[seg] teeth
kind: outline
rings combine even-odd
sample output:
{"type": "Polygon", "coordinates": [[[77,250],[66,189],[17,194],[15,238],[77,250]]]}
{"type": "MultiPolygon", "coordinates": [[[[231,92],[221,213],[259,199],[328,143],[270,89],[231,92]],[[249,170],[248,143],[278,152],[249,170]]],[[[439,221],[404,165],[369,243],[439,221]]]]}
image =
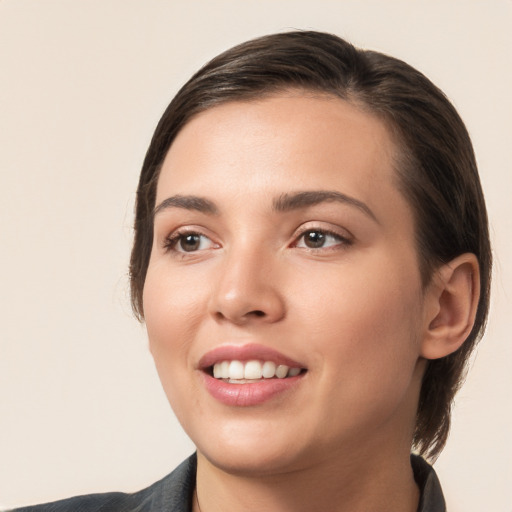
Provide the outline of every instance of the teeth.
{"type": "Polygon", "coordinates": [[[262,366],[260,362],[258,361],[250,361],[245,364],[244,374],[244,378],[247,379],[260,379],[262,376],[262,366]]]}
{"type": "Polygon", "coordinates": [[[284,378],[286,377],[288,373],[289,367],[285,365],[279,365],[276,370],[276,376],[279,378],[284,378]]]}
{"type": "Polygon", "coordinates": [[[300,373],[301,369],[299,368],[290,368],[288,372],[288,376],[291,377],[297,376],[300,373]]]}
{"type": "Polygon", "coordinates": [[[227,378],[233,379],[237,379],[237,380],[245,378],[244,377],[244,365],[241,361],[234,360],[229,363],[229,377],[227,378]]]}
{"type": "Polygon", "coordinates": [[[271,378],[275,376],[276,366],[272,361],[267,361],[263,363],[262,372],[262,376],[265,378],[271,378]]]}
{"type": "Polygon", "coordinates": [[[229,361],[223,361],[220,365],[221,370],[220,373],[221,373],[220,378],[229,378],[229,361]]]}
{"type": "Polygon", "coordinates": [[[243,362],[236,360],[224,361],[214,364],[213,369],[213,376],[218,379],[227,379],[231,381],[261,380],[263,378],[268,379],[276,377],[281,379],[284,378],[297,376],[301,372],[301,368],[290,367],[286,365],[277,365],[271,361],[266,361],[262,362],[257,360],[243,362]]]}

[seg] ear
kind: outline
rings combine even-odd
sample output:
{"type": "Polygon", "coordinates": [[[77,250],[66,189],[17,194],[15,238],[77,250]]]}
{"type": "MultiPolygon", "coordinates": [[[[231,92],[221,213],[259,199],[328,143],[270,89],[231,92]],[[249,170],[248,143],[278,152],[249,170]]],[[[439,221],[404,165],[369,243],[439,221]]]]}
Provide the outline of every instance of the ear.
{"type": "Polygon", "coordinates": [[[456,351],[464,342],[470,333],[474,323],[480,292],[480,280],[478,260],[474,254],[466,253],[437,269],[426,292],[425,305],[425,329],[421,347],[421,356],[427,359],[438,359],[446,356],[456,351]]]}

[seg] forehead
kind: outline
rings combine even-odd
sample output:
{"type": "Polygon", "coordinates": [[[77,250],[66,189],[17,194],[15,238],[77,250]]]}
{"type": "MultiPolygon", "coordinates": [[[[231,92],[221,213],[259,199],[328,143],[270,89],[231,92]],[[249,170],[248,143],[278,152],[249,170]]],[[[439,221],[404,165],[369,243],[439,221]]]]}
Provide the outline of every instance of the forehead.
{"type": "Polygon", "coordinates": [[[305,188],[323,188],[333,185],[345,193],[358,195],[360,199],[371,201],[371,195],[382,193],[384,188],[393,188],[397,193],[395,165],[398,150],[385,123],[375,116],[346,101],[331,95],[291,90],[257,100],[228,102],[214,107],[195,116],[179,132],[164,160],[157,189],[157,202],[170,194],[212,191],[220,181],[226,188],[235,181],[245,188],[264,185],[280,187],[305,188]]]}
{"type": "Polygon", "coordinates": [[[208,168],[212,173],[214,165],[222,154],[224,166],[230,167],[250,158],[253,173],[280,164],[292,164],[296,169],[295,179],[304,168],[317,172],[325,165],[332,166],[334,161],[338,170],[348,169],[358,165],[361,178],[371,170],[372,179],[395,177],[388,174],[393,171],[397,148],[385,123],[372,114],[364,111],[353,104],[332,95],[291,90],[257,100],[227,102],[209,109],[195,116],[181,129],[164,159],[162,174],[169,168],[178,173],[173,178],[186,177],[185,173],[180,172],[185,166],[189,171],[195,168],[208,168]]]}

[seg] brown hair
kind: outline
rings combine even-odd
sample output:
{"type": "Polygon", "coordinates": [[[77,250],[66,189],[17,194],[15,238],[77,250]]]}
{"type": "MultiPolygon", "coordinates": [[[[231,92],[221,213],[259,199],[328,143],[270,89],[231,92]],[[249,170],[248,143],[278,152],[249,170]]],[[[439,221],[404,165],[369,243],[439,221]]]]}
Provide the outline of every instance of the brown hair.
{"type": "Polygon", "coordinates": [[[137,318],[144,320],[142,294],[153,242],[153,214],[159,170],[176,135],[193,116],[216,105],[230,101],[258,98],[284,89],[297,88],[331,94],[351,102],[381,118],[393,133],[400,150],[397,172],[401,189],[414,211],[420,268],[424,285],[428,284],[435,268],[461,254],[471,252],[477,256],[480,266],[481,291],[474,327],[459,351],[441,359],[429,361],[422,384],[413,443],[419,452],[433,458],[440,453],[448,436],[452,401],[463,380],[469,355],[483,332],[488,312],[491,266],[491,254],[485,205],[471,142],[463,122],[443,93],[421,73],[402,61],[377,52],[362,50],[331,34],[298,31],[267,36],[246,42],[219,55],[197,72],[179,91],[164,113],[156,129],[144,161],[138,187],[135,217],[135,236],[130,265],[132,304],[137,318]]]}

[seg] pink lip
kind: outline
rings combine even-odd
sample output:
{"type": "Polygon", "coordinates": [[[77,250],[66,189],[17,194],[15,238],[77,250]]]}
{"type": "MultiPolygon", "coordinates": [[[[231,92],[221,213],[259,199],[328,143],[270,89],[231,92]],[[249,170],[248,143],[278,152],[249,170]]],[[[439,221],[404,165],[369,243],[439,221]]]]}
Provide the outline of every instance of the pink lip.
{"type": "Polygon", "coordinates": [[[218,347],[206,353],[199,361],[198,367],[203,370],[210,367],[216,363],[227,360],[250,361],[248,360],[272,361],[277,364],[281,364],[296,368],[304,368],[304,365],[285,356],[272,348],[256,344],[248,344],[240,346],[230,345],[226,345],[218,347]]]}
{"type": "Polygon", "coordinates": [[[204,385],[212,397],[225,405],[237,407],[244,407],[260,405],[287,391],[291,390],[298,385],[303,378],[304,374],[300,374],[295,377],[266,379],[252,383],[242,384],[231,384],[219,379],[214,378],[206,373],[202,373],[204,385]]]}
{"type": "Polygon", "coordinates": [[[260,405],[287,391],[291,390],[298,385],[304,376],[304,372],[295,377],[264,379],[244,384],[231,384],[220,379],[215,378],[205,371],[216,363],[227,360],[250,361],[248,360],[272,361],[278,365],[282,364],[295,368],[305,368],[304,365],[287,357],[271,348],[255,344],[247,344],[242,346],[228,345],[218,347],[207,353],[201,358],[198,364],[205,387],[212,397],[225,405],[239,407],[244,407],[260,405]]]}

